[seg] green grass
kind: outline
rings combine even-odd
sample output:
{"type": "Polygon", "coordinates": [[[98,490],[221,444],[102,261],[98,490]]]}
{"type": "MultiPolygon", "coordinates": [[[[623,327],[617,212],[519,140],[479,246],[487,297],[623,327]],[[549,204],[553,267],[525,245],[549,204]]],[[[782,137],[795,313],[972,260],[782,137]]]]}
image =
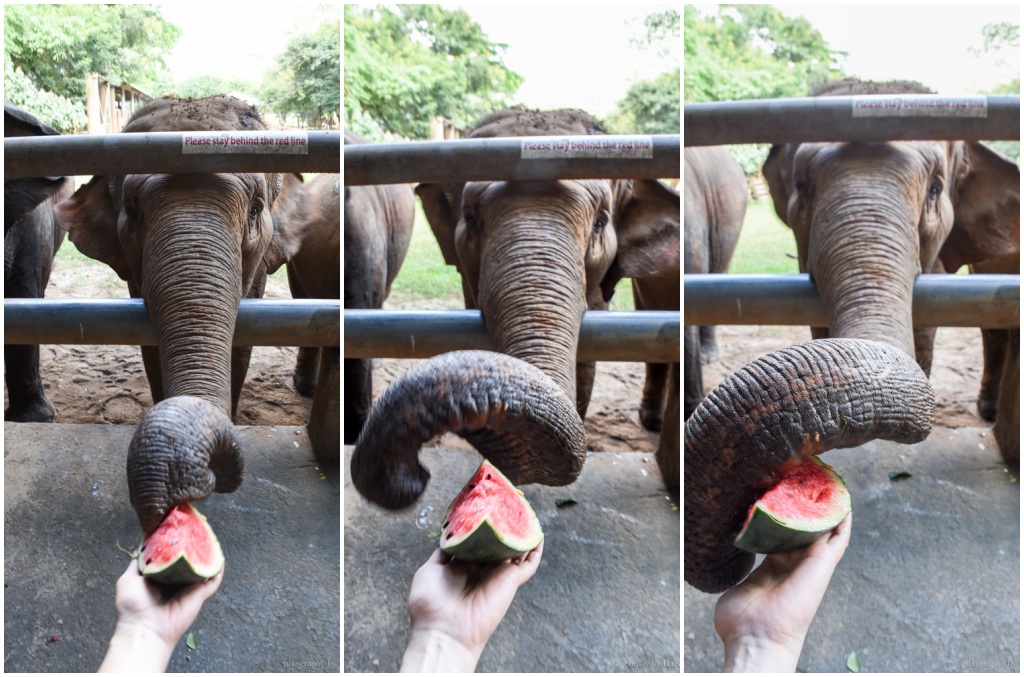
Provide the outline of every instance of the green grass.
{"type": "MultiPolygon", "coordinates": [[[[423,213],[419,200],[416,204],[416,219],[408,252],[398,275],[393,283],[387,307],[407,309],[460,309],[465,307],[460,276],[455,267],[446,265],[437,242],[423,213]]],[[[610,305],[610,310],[629,311],[634,309],[630,281],[625,279],[619,282],[610,305]]]]}
{"type": "Polygon", "coordinates": [[[796,257],[796,244],[792,231],[779,220],[770,199],[750,201],[739,240],[728,272],[738,274],[791,274],[800,272],[796,257]]]}

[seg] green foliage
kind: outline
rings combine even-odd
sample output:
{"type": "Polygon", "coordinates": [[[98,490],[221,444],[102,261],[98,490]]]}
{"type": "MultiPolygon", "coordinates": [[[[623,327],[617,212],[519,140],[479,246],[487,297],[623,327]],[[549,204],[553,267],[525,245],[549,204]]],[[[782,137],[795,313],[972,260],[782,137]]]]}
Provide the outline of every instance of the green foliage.
{"type": "Polygon", "coordinates": [[[505,45],[492,42],[463,9],[450,10],[436,5],[395,5],[367,8],[345,5],[345,74],[345,126],[371,140],[380,140],[388,133],[414,139],[429,139],[431,122],[436,115],[445,117],[457,127],[468,127],[485,114],[508,105],[522,81],[521,76],[507,69],[503,62],[505,45]]]}
{"type": "Polygon", "coordinates": [[[64,97],[38,89],[32,81],[19,69],[14,68],[10,63],[5,63],[4,82],[4,95],[6,100],[13,103],[61,133],[75,133],[86,126],[86,116],[84,103],[72,101],[64,97]]]}
{"type": "Polygon", "coordinates": [[[714,15],[704,15],[695,6],[687,5],[684,9],[684,58],[686,63],[684,93],[685,101],[714,101],[805,96],[815,84],[842,76],[842,63],[845,53],[829,49],[821,34],[804,18],[788,18],[771,5],[722,5],[714,15]]]}
{"type": "Polygon", "coordinates": [[[158,8],[148,5],[38,4],[4,5],[4,34],[5,75],[9,64],[15,72],[19,70],[40,90],[73,100],[84,100],[87,76],[94,72],[114,82],[127,82],[143,90],[163,80],[167,71],[164,58],[179,37],[180,30],[163,19],[158,8]]]}
{"type": "Polygon", "coordinates": [[[608,132],[616,134],[679,134],[681,129],[680,98],[680,72],[677,68],[674,72],[665,73],[652,80],[641,81],[631,86],[624,98],[618,103],[616,113],[607,120],[608,132]]]}
{"type": "Polygon", "coordinates": [[[336,126],[341,110],[339,75],[341,69],[340,58],[340,24],[336,19],[320,24],[315,31],[294,37],[288,44],[275,69],[268,73],[262,86],[261,97],[266,108],[273,111],[282,117],[295,116],[306,126],[336,126]]]}
{"type": "Polygon", "coordinates": [[[258,87],[252,83],[238,80],[225,80],[219,77],[208,75],[204,75],[179,82],[168,92],[184,98],[200,98],[234,92],[256,97],[258,93],[258,87]]]}

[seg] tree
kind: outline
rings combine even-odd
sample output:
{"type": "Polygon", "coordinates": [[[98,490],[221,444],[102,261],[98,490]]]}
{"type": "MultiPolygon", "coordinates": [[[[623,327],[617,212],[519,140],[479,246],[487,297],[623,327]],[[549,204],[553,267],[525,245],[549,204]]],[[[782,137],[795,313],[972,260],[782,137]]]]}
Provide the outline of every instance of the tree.
{"type": "Polygon", "coordinates": [[[702,14],[695,6],[687,5],[684,9],[684,54],[686,63],[684,93],[685,101],[711,101],[806,96],[814,85],[826,80],[841,77],[845,53],[830,49],[818,31],[805,18],[789,18],[770,5],[723,5],[712,15],[702,14]]]}
{"type": "Polygon", "coordinates": [[[388,133],[415,139],[429,138],[431,121],[440,115],[459,128],[467,127],[492,110],[508,105],[522,81],[522,77],[507,68],[503,62],[506,46],[489,40],[479,25],[463,9],[451,10],[435,5],[403,5],[379,6],[368,9],[345,4],[345,125],[370,139],[381,139],[388,133]]]}
{"type": "Polygon", "coordinates": [[[335,126],[340,115],[341,107],[339,76],[341,70],[340,57],[340,24],[336,19],[323,22],[315,31],[293,37],[287,46],[276,67],[267,74],[262,87],[262,97],[265,107],[284,117],[295,115],[307,126],[319,126],[325,122],[331,126],[335,126]]]}
{"type": "MultiPolygon", "coordinates": [[[[680,68],[674,68],[650,80],[642,80],[632,85],[622,100],[617,103],[616,111],[605,123],[611,133],[628,134],[679,134],[681,129],[680,96],[680,68]]],[[[634,46],[643,49],[658,49],[661,56],[667,56],[671,51],[666,47],[679,38],[680,18],[678,10],[671,9],[645,16],[646,37],[632,40],[634,46]]]]}
{"type": "Polygon", "coordinates": [[[29,5],[5,4],[4,56],[13,71],[21,71],[41,90],[74,100],[84,100],[87,75],[94,72],[114,82],[127,82],[143,90],[157,84],[167,76],[164,59],[180,35],[179,29],[161,18],[159,9],[148,5],[35,4],[29,5]]]}

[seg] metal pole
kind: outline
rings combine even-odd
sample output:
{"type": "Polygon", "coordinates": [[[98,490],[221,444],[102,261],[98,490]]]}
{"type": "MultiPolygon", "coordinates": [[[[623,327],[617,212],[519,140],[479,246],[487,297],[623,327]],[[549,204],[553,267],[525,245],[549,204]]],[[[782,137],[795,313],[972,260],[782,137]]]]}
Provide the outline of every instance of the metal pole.
{"type": "Polygon", "coordinates": [[[821,97],[684,104],[685,146],[758,143],[906,140],[1016,140],[1020,138],[1020,96],[954,97],[895,95],[871,97],[821,97]]]}
{"type": "MultiPolygon", "coordinates": [[[[807,274],[793,275],[684,275],[684,323],[688,325],[784,325],[827,326],[826,316],[815,286],[807,274]]],[[[913,317],[915,326],[952,327],[1011,328],[1020,327],[1020,275],[986,275],[920,275],[915,283],[913,299],[913,317]]]]}
{"type": "MultiPolygon", "coordinates": [[[[143,299],[4,299],[4,344],[55,344],[156,345],[157,341],[143,299]]],[[[260,346],[340,346],[340,300],[284,299],[245,299],[240,302],[233,345],[260,346]]]]}
{"type": "Polygon", "coordinates": [[[350,186],[380,184],[425,182],[460,182],[480,180],[505,180],[528,181],[595,178],[671,178],[680,176],[680,135],[629,136],[588,136],[495,138],[424,142],[345,145],[345,183],[350,186]]]}
{"type": "Polygon", "coordinates": [[[269,131],[265,132],[166,132],[19,138],[4,139],[4,179],[59,175],[121,175],[135,173],[319,172],[336,173],[340,172],[341,133],[336,131],[269,131]]]}
{"type": "MultiPolygon", "coordinates": [[[[344,358],[425,358],[453,350],[493,350],[481,313],[476,310],[448,311],[410,311],[344,310],[345,341],[344,358]]],[[[580,361],[663,362],[679,362],[680,317],[678,312],[663,311],[612,312],[602,311],[585,312],[581,328],[577,355],[580,361]]]]}

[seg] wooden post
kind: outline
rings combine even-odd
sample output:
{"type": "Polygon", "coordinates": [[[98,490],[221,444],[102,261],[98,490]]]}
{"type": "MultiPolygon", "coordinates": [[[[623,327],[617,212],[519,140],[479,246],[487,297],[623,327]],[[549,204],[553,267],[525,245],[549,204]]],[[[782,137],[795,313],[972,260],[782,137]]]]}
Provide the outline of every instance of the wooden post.
{"type": "Polygon", "coordinates": [[[87,134],[101,134],[105,132],[100,111],[99,78],[98,74],[92,73],[87,77],[86,84],[87,124],[87,134]]]}

